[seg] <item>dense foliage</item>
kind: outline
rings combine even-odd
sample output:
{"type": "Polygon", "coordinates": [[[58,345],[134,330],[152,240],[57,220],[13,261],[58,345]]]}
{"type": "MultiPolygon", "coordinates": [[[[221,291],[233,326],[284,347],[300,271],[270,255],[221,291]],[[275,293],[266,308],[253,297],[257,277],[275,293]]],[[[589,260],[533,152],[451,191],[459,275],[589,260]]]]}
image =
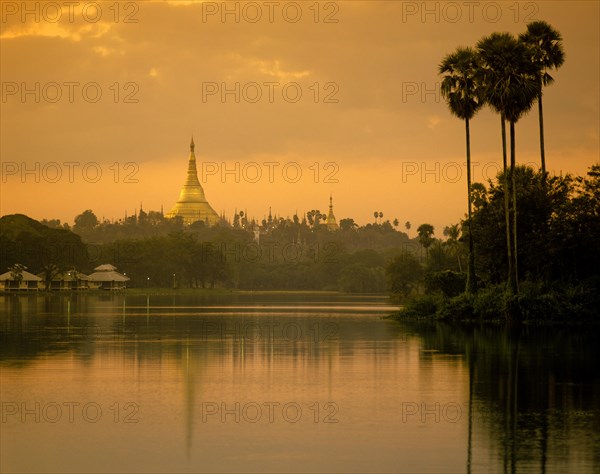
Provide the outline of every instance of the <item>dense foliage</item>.
{"type": "Polygon", "coordinates": [[[459,247],[450,244],[452,240],[434,243],[422,278],[419,278],[412,262],[398,259],[387,270],[393,272],[393,287],[406,304],[404,315],[421,316],[433,316],[456,319],[496,319],[511,314],[527,320],[598,320],[600,304],[600,165],[593,165],[585,177],[559,176],[550,177],[527,167],[517,167],[515,171],[517,197],[519,205],[517,217],[520,289],[519,295],[512,295],[506,284],[508,266],[504,230],[504,178],[501,172],[495,182],[490,181],[487,186],[478,184],[472,221],[479,290],[476,294],[464,293],[465,274],[457,270],[456,261],[448,257],[454,252],[464,256],[468,252],[464,237],[470,228],[463,222],[459,247]]]}
{"type": "Polygon", "coordinates": [[[53,265],[66,269],[71,267],[88,269],[89,260],[86,246],[80,237],[67,229],[61,228],[50,228],[26,216],[18,214],[5,216],[0,219],[0,273],[4,273],[14,264],[24,265],[28,271],[35,273],[41,272],[47,267],[53,265]]]}
{"type": "MultiPolygon", "coordinates": [[[[6,216],[0,219],[5,244],[0,266],[4,272],[14,264],[25,263],[29,270],[39,274],[45,261],[29,246],[30,251],[15,251],[32,240],[27,231],[20,231],[18,222],[26,221],[48,232],[68,236],[60,245],[53,244],[60,257],[53,261],[60,270],[76,269],[90,274],[95,266],[109,262],[131,278],[130,287],[212,287],[216,285],[230,288],[260,290],[338,290],[350,292],[386,292],[388,288],[385,269],[394,257],[404,252],[418,254],[422,249],[416,241],[410,241],[405,233],[399,231],[389,222],[359,226],[351,219],[341,219],[340,230],[330,231],[316,219],[300,220],[295,215],[293,219],[269,218],[259,224],[236,218],[233,223],[207,227],[200,222],[185,227],[180,220],[164,218],[160,212],[142,212],[118,222],[100,222],[90,209],[76,216],[72,232],[57,220],[45,221],[46,225],[56,227],[51,229],[24,216],[6,216]],[[73,248],[72,241],[78,242],[77,260],[70,258],[73,248]]],[[[43,248],[49,244],[34,243],[33,248],[43,248]]]]}

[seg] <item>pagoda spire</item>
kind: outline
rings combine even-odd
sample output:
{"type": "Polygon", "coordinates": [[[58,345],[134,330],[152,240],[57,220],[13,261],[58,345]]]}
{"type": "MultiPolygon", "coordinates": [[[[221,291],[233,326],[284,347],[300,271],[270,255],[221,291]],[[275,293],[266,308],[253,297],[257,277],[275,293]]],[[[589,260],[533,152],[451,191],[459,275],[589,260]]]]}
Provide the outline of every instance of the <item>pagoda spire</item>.
{"type": "Polygon", "coordinates": [[[333,231],[339,229],[339,225],[337,223],[335,216],[333,212],[333,207],[332,196],[330,193],[330,199],[329,210],[326,222],[327,229],[331,231],[333,231]]]}
{"type": "Polygon", "coordinates": [[[185,182],[180,192],[179,199],[167,217],[182,216],[186,225],[196,221],[202,221],[206,222],[210,225],[214,225],[219,222],[219,216],[208,203],[198,177],[195,153],[195,144],[192,134],[190,145],[190,152],[188,160],[188,168],[185,182]]]}

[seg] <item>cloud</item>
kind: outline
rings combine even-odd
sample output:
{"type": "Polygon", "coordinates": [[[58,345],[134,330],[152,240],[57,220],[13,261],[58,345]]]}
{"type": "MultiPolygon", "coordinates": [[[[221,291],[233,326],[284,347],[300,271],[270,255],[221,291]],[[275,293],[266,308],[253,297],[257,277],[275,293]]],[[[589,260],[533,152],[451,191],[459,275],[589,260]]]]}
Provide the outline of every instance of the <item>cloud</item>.
{"type": "Polygon", "coordinates": [[[429,116],[427,119],[427,127],[430,129],[434,129],[442,120],[438,115],[432,115],[434,116],[429,116]]]}
{"type": "Polygon", "coordinates": [[[311,72],[310,70],[294,71],[282,69],[281,64],[279,60],[251,60],[250,64],[258,69],[262,74],[269,75],[284,82],[288,82],[292,80],[295,80],[310,76],[311,72]]]}
{"type": "Polygon", "coordinates": [[[42,2],[35,2],[35,8],[26,14],[18,9],[13,13],[7,13],[3,8],[2,31],[0,39],[6,40],[27,37],[37,37],[60,38],[78,42],[85,38],[100,38],[106,35],[115,24],[109,17],[109,12],[102,13],[107,17],[92,15],[89,11],[83,12],[83,4],[76,5],[71,10],[59,7],[51,11],[39,6],[42,2]],[[98,18],[97,22],[90,20],[98,18]]]}
{"type": "Polygon", "coordinates": [[[233,80],[233,76],[249,78],[256,77],[256,73],[262,74],[270,79],[275,79],[280,82],[289,82],[294,81],[311,76],[312,71],[307,69],[295,70],[282,66],[282,61],[278,59],[263,59],[255,57],[245,57],[240,54],[232,53],[227,55],[228,57],[227,62],[231,64],[237,64],[237,67],[232,67],[232,74],[228,77],[233,80]]]}
{"type": "Polygon", "coordinates": [[[98,46],[94,46],[92,50],[101,56],[104,57],[117,53],[121,55],[122,55],[126,54],[124,50],[119,50],[100,45],[98,46]]]}

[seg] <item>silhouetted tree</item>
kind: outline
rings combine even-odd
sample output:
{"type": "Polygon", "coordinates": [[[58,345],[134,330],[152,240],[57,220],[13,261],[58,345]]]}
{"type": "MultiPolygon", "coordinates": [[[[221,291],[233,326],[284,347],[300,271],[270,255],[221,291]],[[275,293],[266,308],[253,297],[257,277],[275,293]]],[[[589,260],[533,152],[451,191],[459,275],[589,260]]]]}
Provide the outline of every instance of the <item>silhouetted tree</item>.
{"type": "MultiPolygon", "coordinates": [[[[470,48],[458,48],[455,52],[446,56],[439,67],[439,73],[444,76],[441,85],[441,93],[445,98],[452,114],[465,121],[467,180],[468,215],[468,222],[470,222],[472,214],[470,137],[469,122],[483,104],[483,92],[481,83],[476,79],[479,72],[479,59],[475,51],[470,48]]],[[[473,246],[473,233],[469,232],[468,236],[469,246],[467,281],[466,288],[467,292],[472,293],[476,291],[475,261],[473,246]]]]}
{"type": "Polygon", "coordinates": [[[529,49],[530,59],[537,67],[538,79],[538,104],[540,139],[541,169],[545,176],[546,172],[543,117],[543,108],[542,103],[543,87],[551,84],[555,81],[548,71],[552,69],[557,69],[563,65],[565,58],[562,42],[562,37],[560,33],[547,23],[543,21],[535,21],[527,25],[527,31],[519,36],[519,40],[526,44],[529,49]]]}

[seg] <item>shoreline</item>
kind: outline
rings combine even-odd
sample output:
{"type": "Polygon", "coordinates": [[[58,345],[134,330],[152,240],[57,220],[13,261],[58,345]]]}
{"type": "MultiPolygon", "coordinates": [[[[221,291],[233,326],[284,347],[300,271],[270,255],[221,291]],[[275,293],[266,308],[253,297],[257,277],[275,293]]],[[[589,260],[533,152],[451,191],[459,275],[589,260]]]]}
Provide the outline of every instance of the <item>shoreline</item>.
{"type": "Polygon", "coordinates": [[[380,318],[397,322],[418,323],[426,323],[435,324],[439,323],[451,325],[478,326],[509,327],[516,328],[520,326],[533,327],[546,327],[555,326],[559,327],[568,326],[575,326],[582,327],[586,326],[593,327],[600,325],[600,321],[562,320],[554,320],[534,319],[515,322],[508,322],[502,315],[492,319],[461,319],[441,318],[434,316],[403,315],[401,312],[380,318]]]}
{"type": "Polygon", "coordinates": [[[27,296],[35,295],[40,296],[65,295],[101,295],[156,296],[185,296],[208,295],[220,296],[231,295],[321,295],[325,296],[330,295],[343,295],[359,297],[364,296],[387,298],[389,295],[385,293],[370,293],[366,294],[348,293],[339,291],[325,290],[242,290],[223,288],[179,288],[175,289],[169,288],[124,288],[126,289],[112,290],[93,289],[85,290],[68,290],[48,291],[42,290],[26,291],[22,290],[18,291],[0,291],[0,296],[16,295],[27,296]]]}

